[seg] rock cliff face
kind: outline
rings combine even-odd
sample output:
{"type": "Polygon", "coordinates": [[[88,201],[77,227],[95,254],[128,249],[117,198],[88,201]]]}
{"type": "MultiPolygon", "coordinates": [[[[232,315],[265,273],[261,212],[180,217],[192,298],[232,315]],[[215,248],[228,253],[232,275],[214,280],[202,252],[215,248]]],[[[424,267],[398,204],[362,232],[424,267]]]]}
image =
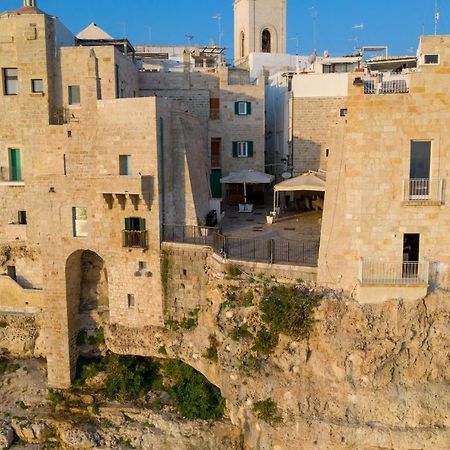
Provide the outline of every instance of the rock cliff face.
{"type": "MultiPolygon", "coordinates": [[[[256,306],[223,309],[223,291],[213,281],[210,286],[211,307],[201,309],[198,328],[180,332],[152,328],[134,330],[112,325],[107,331],[107,345],[115,352],[157,356],[159,347],[164,346],[169,356],[180,358],[200,371],[222,390],[232,422],[243,432],[245,448],[276,449],[320,448],[325,449],[412,449],[445,449],[450,441],[450,329],[450,294],[438,291],[419,302],[390,301],[380,305],[363,305],[328,293],[315,313],[316,324],[309,340],[294,341],[282,335],[274,352],[268,357],[247,363],[251,344],[245,336],[237,342],[231,338],[234,329],[244,323],[250,332],[256,330],[256,306]],[[274,427],[256,418],[252,406],[254,402],[269,399],[274,400],[284,421],[274,427]],[[210,334],[215,333],[217,344],[217,363],[207,358],[210,334]]],[[[244,281],[233,283],[241,290],[248,284],[244,281]]]]}
{"type": "MultiPolygon", "coordinates": [[[[281,335],[276,348],[267,356],[255,355],[253,348],[260,322],[259,298],[262,292],[261,285],[242,275],[230,281],[210,276],[207,286],[209,303],[201,305],[197,326],[187,329],[182,327],[133,329],[111,324],[105,328],[107,348],[117,353],[181,359],[203,373],[209,380],[220,388],[227,401],[227,414],[230,420],[219,423],[216,427],[194,422],[158,428],[159,438],[139,428],[134,438],[142,448],[161,448],[179,441],[180,448],[220,448],[275,449],[447,449],[450,437],[450,293],[435,291],[420,302],[407,302],[394,300],[378,305],[362,305],[332,293],[322,293],[324,297],[314,314],[316,321],[309,339],[297,340],[281,335]],[[272,425],[257,417],[254,408],[255,402],[272,399],[283,422],[272,425]],[[230,303],[227,293],[230,287],[236,292],[251,290],[255,298],[247,304],[230,303]],[[227,445],[224,439],[228,434],[231,438],[227,445]]],[[[32,356],[39,334],[32,325],[26,344],[16,345],[15,355],[23,348],[26,356],[32,356]]],[[[7,347],[11,343],[0,329],[0,347],[7,347]]],[[[85,449],[95,447],[98,440],[92,439],[85,449]]],[[[165,420],[157,415],[152,416],[151,423],[165,420]]],[[[14,322],[8,323],[9,332],[14,334],[14,322]]],[[[17,322],[17,328],[24,328],[17,322]]]]}

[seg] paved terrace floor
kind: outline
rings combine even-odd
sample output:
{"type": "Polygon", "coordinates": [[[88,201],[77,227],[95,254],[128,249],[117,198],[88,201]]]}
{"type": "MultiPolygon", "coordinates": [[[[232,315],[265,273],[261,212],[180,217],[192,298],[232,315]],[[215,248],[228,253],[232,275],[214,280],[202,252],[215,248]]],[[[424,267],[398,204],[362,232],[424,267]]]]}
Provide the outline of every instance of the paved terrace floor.
{"type": "Polygon", "coordinates": [[[252,213],[238,213],[238,206],[226,207],[225,216],[221,223],[222,231],[223,235],[229,235],[235,237],[255,239],[271,239],[284,240],[307,241],[320,241],[320,236],[322,211],[302,212],[284,212],[276,222],[272,224],[266,223],[266,217],[267,207],[255,208],[252,213]]]}

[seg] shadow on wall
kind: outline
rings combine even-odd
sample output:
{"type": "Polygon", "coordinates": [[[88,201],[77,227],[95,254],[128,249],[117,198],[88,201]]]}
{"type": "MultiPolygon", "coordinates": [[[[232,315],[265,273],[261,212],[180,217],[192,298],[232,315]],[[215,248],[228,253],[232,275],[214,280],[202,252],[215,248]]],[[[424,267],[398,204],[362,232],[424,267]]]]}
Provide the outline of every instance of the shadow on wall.
{"type": "Polygon", "coordinates": [[[293,172],[295,177],[310,170],[317,170],[321,168],[321,161],[323,158],[327,158],[326,149],[322,149],[322,145],[316,142],[310,140],[294,137],[293,148],[293,172]]]}

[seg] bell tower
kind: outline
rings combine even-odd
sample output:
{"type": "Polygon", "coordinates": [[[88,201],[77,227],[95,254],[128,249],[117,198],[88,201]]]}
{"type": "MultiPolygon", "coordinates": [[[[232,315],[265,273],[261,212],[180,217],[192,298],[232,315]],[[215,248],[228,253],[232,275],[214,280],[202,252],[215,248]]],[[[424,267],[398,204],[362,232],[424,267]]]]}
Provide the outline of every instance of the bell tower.
{"type": "Polygon", "coordinates": [[[235,64],[238,65],[246,60],[249,54],[254,52],[271,53],[286,53],[286,0],[234,0],[234,33],[235,55],[235,64]]]}

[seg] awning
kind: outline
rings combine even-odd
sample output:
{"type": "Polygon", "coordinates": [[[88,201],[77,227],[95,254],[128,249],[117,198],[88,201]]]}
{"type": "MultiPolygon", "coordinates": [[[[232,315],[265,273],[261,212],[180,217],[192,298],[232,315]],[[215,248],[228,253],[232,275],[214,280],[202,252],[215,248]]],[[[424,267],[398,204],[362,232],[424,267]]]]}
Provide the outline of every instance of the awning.
{"type": "Polygon", "coordinates": [[[247,203],[247,191],[246,184],[270,184],[274,180],[274,176],[265,173],[252,170],[245,170],[238,172],[232,172],[227,176],[219,180],[223,184],[243,184],[244,194],[244,203],[247,203]]]}
{"type": "Polygon", "coordinates": [[[274,191],[278,192],[295,191],[320,191],[325,192],[325,187],[326,173],[310,171],[294,178],[289,179],[278,184],[274,186],[274,191]]]}
{"type": "Polygon", "coordinates": [[[221,184],[270,184],[274,180],[274,176],[265,173],[252,170],[244,170],[239,172],[232,172],[227,176],[220,179],[221,184]]]}

